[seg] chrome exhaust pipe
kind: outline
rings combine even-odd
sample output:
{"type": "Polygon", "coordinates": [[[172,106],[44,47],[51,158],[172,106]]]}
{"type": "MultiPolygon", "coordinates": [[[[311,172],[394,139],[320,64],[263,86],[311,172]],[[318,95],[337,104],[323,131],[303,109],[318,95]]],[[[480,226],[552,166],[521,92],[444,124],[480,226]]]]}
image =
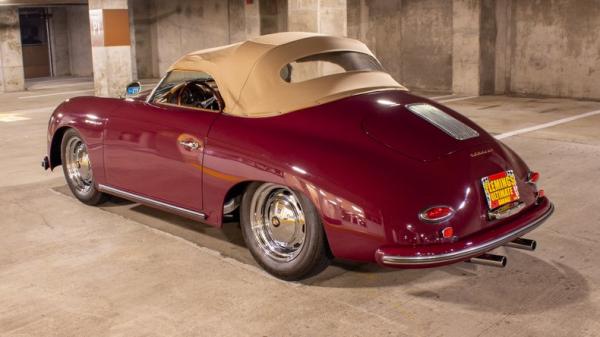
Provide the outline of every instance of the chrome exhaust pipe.
{"type": "Polygon", "coordinates": [[[535,240],[533,240],[522,238],[517,238],[513,240],[506,243],[505,246],[520,249],[526,250],[533,251],[536,249],[537,244],[535,240]]]}
{"type": "Polygon", "coordinates": [[[487,253],[476,257],[470,258],[472,259],[467,260],[467,262],[489,266],[503,268],[506,266],[507,262],[507,258],[504,256],[487,253]]]}

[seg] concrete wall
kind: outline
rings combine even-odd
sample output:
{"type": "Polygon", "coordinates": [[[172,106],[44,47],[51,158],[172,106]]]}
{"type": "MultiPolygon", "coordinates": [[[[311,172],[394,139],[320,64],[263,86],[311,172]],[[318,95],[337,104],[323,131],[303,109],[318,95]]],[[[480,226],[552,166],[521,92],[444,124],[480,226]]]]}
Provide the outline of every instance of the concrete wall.
{"type": "Polygon", "coordinates": [[[260,22],[260,31],[261,35],[269,34],[278,32],[287,31],[287,0],[259,0],[260,22]]]}
{"type": "Polygon", "coordinates": [[[511,1],[505,15],[511,16],[510,46],[512,51],[509,61],[509,90],[513,93],[600,99],[600,0],[546,0],[544,1],[511,1]]]}
{"type": "Polygon", "coordinates": [[[24,74],[19,20],[18,9],[14,7],[4,7],[0,6],[0,92],[20,91],[24,89],[24,74]]]}
{"type": "Polygon", "coordinates": [[[260,21],[258,3],[246,4],[244,0],[230,0],[226,1],[218,0],[191,1],[183,0],[161,1],[134,0],[132,4],[135,27],[135,35],[137,70],[140,78],[162,76],[171,64],[184,54],[197,50],[234,43],[260,34],[260,21]]]}
{"type": "Polygon", "coordinates": [[[54,76],[91,76],[93,71],[91,48],[90,28],[89,24],[88,7],[85,5],[72,5],[74,6],[50,7],[51,17],[50,22],[53,68],[53,72],[54,76]]]}
{"type": "Polygon", "coordinates": [[[195,50],[228,44],[230,40],[229,29],[229,16],[226,2],[218,0],[196,1],[177,0],[163,1],[155,1],[156,10],[155,23],[159,35],[156,42],[158,49],[158,68],[160,74],[164,74],[170,65],[180,57],[185,54],[195,50]]]}
{"type": "Polygon", "coordinates": [[[496,19],[496,0],[480,0],[480,30],[479,34],[480,54],[480,77],[479,81],[480,85],[480,94],[493,94],[495,91],[495,79],[496,75],[495,70],[495,61],[496,53],[501,51],[496,48],[497,38],[498,33],[496,19]]]}
{"type": "Polygon", "coordinates": [[[411,88],[435,91],[446,91],[452,86],[452,74],[451,70],[452,60],[452,12],[452,1],[424,0],[403,1],[402,10],[403,19],[401,23],[402,37],[400,53],[401,67],[401,81],[411,88]]]}
{"type": "Polygon", "coordinates": [[[91,76],[93,71],[91,44],[90,31],[90,27],[88,11],[88,7],[84,5],[67,6],[68,35],[69,45],[70,74],[74,76],[91,76]]]}
{"type": "MultiPolygon", "coordinates": [[[[600,99],[600,0],[538,0],[534,1],[494,0],[257,0],[247,3],[243,0],[204,0],[200,1],[178,0],[130,0],[134,25],[132,63],[140,78],[160,77],[177,58],[190,51],[232,43],[258,35],[290,30],[314,31],[338,35],[345,35],[362,40],[372,49],[392,76],[411,89],[472,94],[508,93],[600,99]]],[[[92,67],[87,10],[86,6],[71,6],[65,11],[56,9],[56,18],[67,16],[69,74],[90,76],[92,67]]],[[[0,71],[18,73],[22,66],[18,57],[2,57],[0,71]]],[[[55,48],[55,72],[60,75],[65,74],[65,55],[62,48],[55,48]]],[[[56,24],[56,31],[65,29],[61,18],[56,24]]],[[[62,46],[65,41],[57,39],[56,46],[62,46]]],[[[4,49],[15,52],[3,41],[4,49]]],[[[2,32],[12,31],[3,26],[2,32]]],[[[18,80],[11,85],[18,87],[18,80]]]]}
{"type": "Polygon", "coordinates": [[[434,91],[450,91],[452,87],[452,1],[424,0],[349,0],[348,5],[348,36],[364,41],[378,57],[387,71],[397,80],[412,89],[418,89],[434,91]]]}
{"type": "Polygon", "coordinates": [[[428,0],[348,0],[347,24],[348,36],[362,40],[373,50],[388,71],[400,82],[412,89],[470,94],[524,94],[600,99],[600,0],[547,0],[527,1],[505,0],[456,0],[450,1],[428,0]]]}
{"type": "Polygon", "coordinates": [[[155,17],[155,9],[154,2],[142,1],[136,0],[131,3],[133,21],[134,25],[134,29],[135,53],[138,78],[153,78],[159,76],[157,59],[156,32],[156,25],[152,24],[156,21],[155,17]]]}
{"type": "Polygon", "coordinates": [[[453,0],[452,7],[452,92],[459,94],[474,95],[493,93],[495,66],[494,61],[496,36],[493,11],[495,10],[490,0],[453,0]]]}
{"type": "Polygon", "coordinates": [[[69,42],[67,16],[67,9],[64,7],[53,7],[49,9],[51,15],[49,24],[51,40],[52,64],[53,72],[54,76],[63,76],[70,75],[71,71],[70,69],[69,42]]]}
{"type": "Polygon", "coordinates": [[[330,35],[347,36],[347,4],[346,0],[287,0],[287,31],[298,31],[317,32],[330,35]]]}
{"type": "MultiPolygon", "coordinates": [[[[260,8],[259,1],[255,1],[250,4],[246,4],[245,6],[241,6],[244,17],[245,23],[245,27],[240,27],[241,30],[245,30],[245,36],[240,39],[241,40],[254,37],[261,35],[260,20],[260,8]]],[[[244,3],[242,2],[236,1],[236,3],[244,3]]]]}

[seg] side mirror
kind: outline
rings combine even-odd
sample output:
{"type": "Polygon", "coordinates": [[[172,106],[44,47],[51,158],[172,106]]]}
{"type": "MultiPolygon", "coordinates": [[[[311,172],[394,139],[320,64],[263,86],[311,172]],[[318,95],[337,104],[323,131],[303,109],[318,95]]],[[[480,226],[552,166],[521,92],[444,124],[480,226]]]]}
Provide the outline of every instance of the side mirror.
{"type": "Polygon", "coordinates": [[[133,83],[129,83],[126,88],[125,97],[133,97],[138,95],[141,91],[141,89],[142,87],[140,82],[131,82],[133,83]]]}

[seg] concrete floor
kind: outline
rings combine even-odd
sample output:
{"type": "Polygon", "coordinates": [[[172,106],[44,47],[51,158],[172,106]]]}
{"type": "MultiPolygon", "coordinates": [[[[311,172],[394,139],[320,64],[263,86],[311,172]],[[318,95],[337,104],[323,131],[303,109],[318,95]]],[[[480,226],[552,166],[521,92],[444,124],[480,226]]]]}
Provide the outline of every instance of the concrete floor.
{"type": "MultiPolygon", "coordinates": [[[[149,208],[122,201],[109,203],[100,208],[86,206],[73,199],[66,189],[61,168],[52,173],[43,171],[38,163],[46,151],[46,129],[49,113],[61,100],[91,88],[91,83],[76,80],[37,84],[30,91],[0,95],[0,267],[0,336],[247,336],[600,336],[600,213],[596,213],[600,197],[600,145],[600,114],[503,139],[542,175],[541,185],[556,205],[556,214],[545,224],[527,237],[538,239],[538,251],[531,253],[501,248],[497,251],[508,256],[509,265],[503,269],[464,264],[425,270],[388,270],[377,266],[336,263],[320,275],[299,283],[288,283],[274,279],[258,268],[244,246],[236,223],[218,230],[149,208]]],[[[599,110],[600,103],[562,99],[543,99],[490,96],[474,98],[447,97],[448,105],[462,112],[496,135],[599,110]]]]}

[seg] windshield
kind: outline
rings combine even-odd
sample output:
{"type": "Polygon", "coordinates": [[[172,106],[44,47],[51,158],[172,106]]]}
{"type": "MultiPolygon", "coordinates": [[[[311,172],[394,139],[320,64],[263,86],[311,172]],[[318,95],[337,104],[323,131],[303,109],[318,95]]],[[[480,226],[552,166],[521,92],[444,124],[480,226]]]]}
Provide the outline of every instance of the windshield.
{"type": "Polygon", "coordinates": [[[214,79],[207,73],[200,71],[187,71],[173,70],[167,74],[157,87],[150,101],[155,103],[170,104],[190,108],[194,108],[215,111],[221,111],[224,107],[224,103],[219,93],[218,87],[214,79]]]}
{"type": "Polygon", "coordinates": [[[381,64],[372,56],[360,52],[350,51],[336,51],[317,54],[301,58],[293,62],[287,64],[280,70],[280,75],[283,80],[289,83],[296,83],[305,81],[329,75],[357,71],[383,71],[381,64]]]}
{"type": "Polygon", "coordinates": [[[211,76],[205,72],[195,71],[184,71],[174,70],[167,74],[165,78],[160,82],[154,94],[153,101],[164,96],[167,93],[174,87],[179,84],[190,81],[195,80],[201,80],[214,82],[211,76]]]}

